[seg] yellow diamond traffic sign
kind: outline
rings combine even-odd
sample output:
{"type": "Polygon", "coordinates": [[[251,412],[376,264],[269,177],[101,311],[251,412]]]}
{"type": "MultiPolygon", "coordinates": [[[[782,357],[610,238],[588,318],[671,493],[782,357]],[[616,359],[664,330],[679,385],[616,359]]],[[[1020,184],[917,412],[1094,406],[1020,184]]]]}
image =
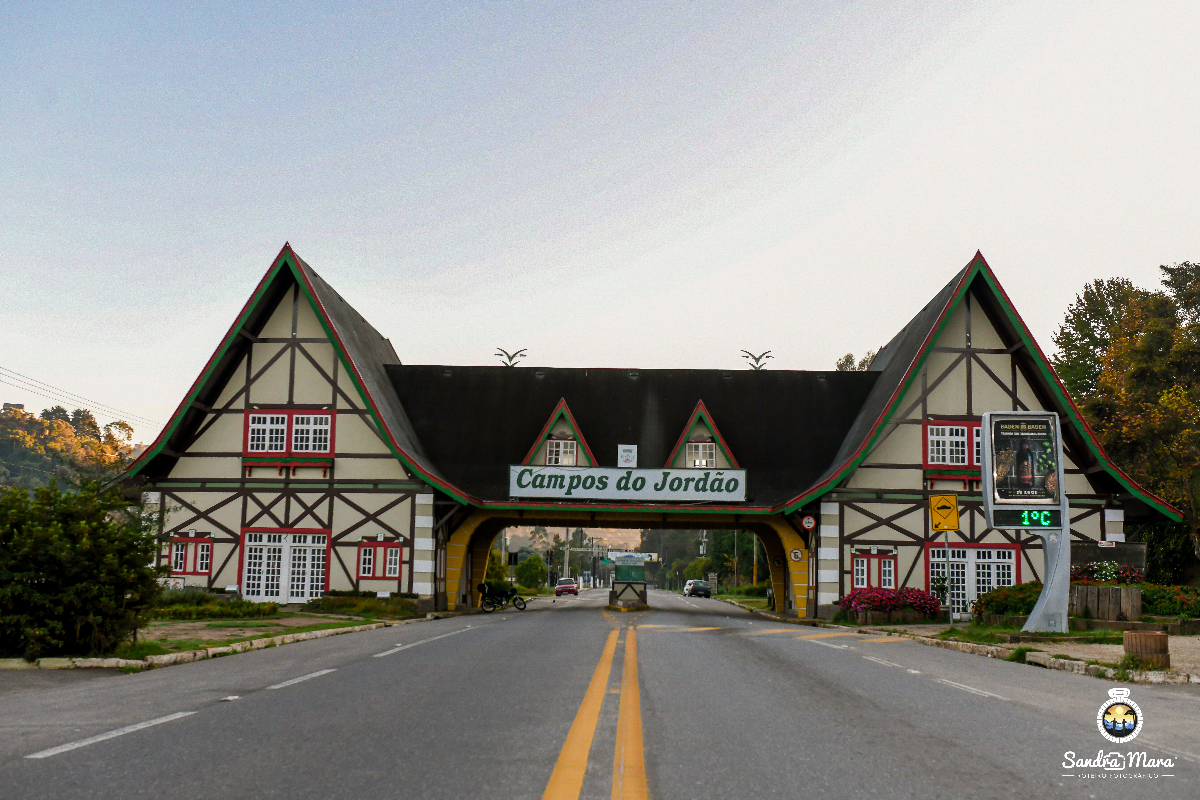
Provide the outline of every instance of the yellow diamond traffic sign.
{"type": "Polygon", "coordinates": [[[932,531],[958,531],[960,527],[957,494],[933,495],[929,497],[932,531]]]}

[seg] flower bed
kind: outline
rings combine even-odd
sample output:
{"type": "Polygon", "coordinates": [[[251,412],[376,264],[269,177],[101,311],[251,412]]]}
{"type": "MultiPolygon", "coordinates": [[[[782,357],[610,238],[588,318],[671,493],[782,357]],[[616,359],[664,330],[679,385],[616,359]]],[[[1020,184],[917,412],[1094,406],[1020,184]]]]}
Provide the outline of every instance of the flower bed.
{"type": "Polygon", "coordinates": [[[1093,581],[1098,583],[1139,584],[1144,582],[1144,575],[1141,570],[1125,565],[1119,565],[1115,560],[1072,565],[1071,570],[1071,579],[1072,583],[1093,581]]]}
{"type": "Polygon", "coordinates": [[[931,614],[939,610],[940,604],[937,598],[930,593],[912,588],[905,588],[898,590],[877,588],[855,589],[837,602],[843,611],[896,611],[905,608],[911,608],[922,613],[931,614]]]}

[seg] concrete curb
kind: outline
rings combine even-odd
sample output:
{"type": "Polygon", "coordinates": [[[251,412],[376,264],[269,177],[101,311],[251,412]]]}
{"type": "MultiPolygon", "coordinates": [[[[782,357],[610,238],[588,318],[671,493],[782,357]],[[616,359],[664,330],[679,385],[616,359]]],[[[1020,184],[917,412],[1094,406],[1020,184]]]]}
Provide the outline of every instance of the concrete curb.
{"type": "Polygon", "coordinates": [[[261,649],[345,634],[432,620],[440,617],[430,615],[426,618],[378,623],[297,633],[234,643],[230,645],[151,656],[141,660],[133,660],[114,658],[44,658],[29,663],[23,659],[0,659],[0,670],[21,669],[128,668],[154,669],[261,649]]]}

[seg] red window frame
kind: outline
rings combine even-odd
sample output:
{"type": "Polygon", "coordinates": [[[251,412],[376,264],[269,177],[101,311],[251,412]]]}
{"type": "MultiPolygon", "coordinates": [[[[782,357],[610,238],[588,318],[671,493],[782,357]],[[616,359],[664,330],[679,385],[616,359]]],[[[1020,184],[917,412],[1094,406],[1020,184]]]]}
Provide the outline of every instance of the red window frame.
{"type": "MultiPolygon", "coordinates": [[[[1013,552],[1013,560],[1015,564],[1014,586],[1022,583],[1022,563],[1024,555],[1024,547],[1010,542],[998,543],[971,543],[950,541],[950,550],[961,549],[976,549],[1009,550],[1013,552]]],[[[945,549],[945,544],[943,539],[926,542],[924,546],[924,570],[925,590],[930,591],[930,571],[931,563],[930,550],[935,549],[945,549]]]]}
{"type": "Polygon", "coordinates": [[[213,541],[210,537],[175,536],[170,541],[168,548],[168,562],[171,566],[171,575],[197,575],[210,576],[212,572],[212,566],[214,554],[213,541]],[[174,570],[174,552],[176,544],[186,544],[184,570],[174,570]],[[207,544],[209,548],[209,568],[205,571],[198,571],[199,544],[207,544]]]}
{"type": "Polygon", "coordinates": [[[310,457],[315,459],[332,458],[336,450],[336,434],[337,410],[329,408],[296,409],[262,407],[245,410],[243,428],[243,456],[257,458],[271,458],[310,457]],[[250,415],[273,415],[286,417],[285,449],[281,451],[249,451],[249,443],[250,415]],[[330,438],[328,451],[293,451],[293,418],[297,416],[325,416],[330,416],[330,438]]]}
{"type": "MultiPolygon", "coordinates": [[[[323,583],[323,591],[329,591],[333,542],[332,529],[328,528],[281,528],[250,527],[241,529],[236,556],[238,561],[238,589],[244,589],[244,582],[245,550],[247,534],[255,533],[272,534],[297,534],[322,535],[326,536],[325,547],[325,571],[323,583]]],[[[312,547],[312,545],[300,545],[312,547]]]]}
{"type": "Polygon", "coordinates": [[[947,473],[955,473],[978,476],[981,466],[982,451],[980,451],[980,460],[976,461],[975,450],[975,432],[981,428],[981,420],[948,420],[936,419],[924,420],[922,434],[922,461],[924,469],[947,473]],[[967,429],[967,464],[931,463],[929,459],[929,432],[931,427],[958,427],[967,429]]]}
{"type": "Polygon", "coordinates": [[[899,589],[898,562],[897,553],[883,553],[879,554],[861,553],[851,553],[851,590],[866,588],[882,588],[882,574],[881,565],[883,560],[891,560],[893,569],[893,585],[885,588],[899,589]],[[866,559],[866,587],[854,586],[854,560],[860,558],[866,559]],[[877,577],[877,583],[872,583],[873,576],[877,577]]]}
{"type": "Polygon", "coordinates": [[[396,540],[392,541],[360,541],[356,550],[356,576],[358,580],[391,581],[399,581],[403,575],[405,562],[404,553],[405,545],[403,541],[396,540]],[[399,550],[399,560],[396,576],[386,576],[386,561],[387,551],[390,547],[399,550]],[[372,564],[372,575],[366,575],[362,574],[362,551],[369,548],[373,549],[372,564]]]}

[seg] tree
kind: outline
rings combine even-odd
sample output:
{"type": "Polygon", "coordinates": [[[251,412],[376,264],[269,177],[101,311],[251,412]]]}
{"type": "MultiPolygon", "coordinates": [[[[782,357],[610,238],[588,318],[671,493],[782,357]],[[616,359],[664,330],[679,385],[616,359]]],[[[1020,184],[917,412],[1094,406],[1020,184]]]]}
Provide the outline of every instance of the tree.
{"type": "MultiPolygon", "coordinates": [[[[1143,292],[1120,280],[1093,282],[1077,297],[1055,339],[1061,351],[1056,360],[1075,385],[1080,406],[1108,454],[1138,482],[1182,511],[1195,558],[1200,559],[1200,266],[1185,262],[1162,268],[1165,291],[1143,292]]],[[[1165,536],[1160,526],[1139,533],[1165,536]]]]}
{"type": "Polygon", "coordinates": [[[707,557],[694,559],[686,568],[683,573],[685,579],[701,580],[705,579],[712,566],[712,559],[707,557]]]}
{"type": "MultiPolygon", "coordinates": [[[[118,476],[129,462],[131,455],[132,428],[124,422],[116,421],[105,426],[103,432],[91,437],[78,435],[71,421],[72,415],[60,406],[43,410],[40,418],[18,409],[6,409],[0,412],[0,478],[5,484],[30,488],[46,485],[56,478],[63,486],[79,486],[90,481],[104,481],[118,476]]],[[[75,414],[86,429],[88,419],[94,420],[86,410],[77,409],[75,414]]]]}
{"type": "Polygon", "coordinates": [[[494,549],[489,552],[485,573],[485,582],[490,584],[496,583],[508,585],[508,581],[507,568],[504,562],[504,557],[500,550],[494,549]]]}
{"type": "Polygon", "coordinates": [[[878,350],[868,350],[860,359],[856,361],[853,353],[848,353],[838,359],[835,365],[835,371],[864,371],[868,370],[878,350]]]}
{"type": "Polygon", "coordinates": [[[1146,299],[1151,294],[1133,286],[1126,278],[1116,278],[1108,280],[1097,280],[1085,286],[1083,291],[1068,308],[1065,321],[1052,338],[1059,351],[1050,359],[1061,380],[1074,398],[1087,398],[1098,389],[1101,359],[1111,346],[1114,333],[1120,326],[1120,321],[1127,306],[1136,299],[1146,299]]]}
{"type": "Polygon", "coordinates": [[[535,556],[530,556],[521,561],[515,569],[517,581],[521,586],[536,588],[545,584],[548,576],[547,570],[541,557],[535,556]]]}
{"type": "Polygon", "coordinates": [[[31,660],[48,655],[108,654],[146,622],[161,589],[157,579],[165,569],[152,566],[158,548],[151,521],[114,491],[101,491],[95,483],[70,494],[53,485],[30,492],[19,488],[0,489],[0,655],[19,655],[31,660]]]}
{"type": "Polygon", "coordinates": [[[71,415],[71,424],[75,431],[76,437],[81,438],[91,439],[99,441],[101,437],[100,429],[93,415],[89,410],[83,409],[75,409],[71,415]]]}

